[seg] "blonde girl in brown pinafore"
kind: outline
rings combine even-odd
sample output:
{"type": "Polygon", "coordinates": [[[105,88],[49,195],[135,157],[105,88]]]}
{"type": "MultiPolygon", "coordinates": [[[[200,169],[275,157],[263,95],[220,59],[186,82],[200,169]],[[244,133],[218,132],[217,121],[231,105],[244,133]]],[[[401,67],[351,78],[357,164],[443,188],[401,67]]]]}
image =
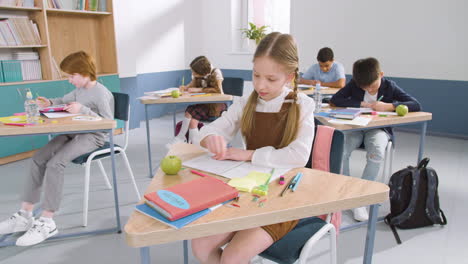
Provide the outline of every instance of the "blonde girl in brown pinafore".
{"type": "MultiPolygon", "coordinates": [[[[298,58],[296,45],[291,35],[275,32],[266,36],[260,43],[255,53],[253,61],[253,82],[254,90],[248,99],[241,98],[239,102],[234,103],[224,115],[209,125],[202,128],[198,137],[194,141],[214,153],[214,158],[220,160],[226,159],[244,161],[250,161],[255,165],[274,167],[292,168],[305,166],[310,154],[314,133],[314,121],[313,117],[314,101],[302,93],[298,94],[296,81],[298,76],[298,58]],[[240,129],[247,149],[233,148],[227,148],[226,143],[232,139],[240,129]],[[292,90],[286,86],[292,82],[294,86],[292,90]]],[[[298,221],[290,221],[281,223],[211,236],[192,240],[192,248],[194,256],[202,263],[248,263],[252,258],[266,249],[294,228],[298,221]]]]}

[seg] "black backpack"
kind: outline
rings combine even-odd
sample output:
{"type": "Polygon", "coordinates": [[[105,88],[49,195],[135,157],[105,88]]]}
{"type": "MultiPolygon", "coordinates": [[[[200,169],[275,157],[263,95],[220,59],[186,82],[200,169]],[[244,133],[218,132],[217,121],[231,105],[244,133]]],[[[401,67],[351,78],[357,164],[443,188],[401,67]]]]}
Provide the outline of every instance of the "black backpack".
{"type": "Polygon", "coordinates": [[[439,206],[439,199],[437,190],[438,186],[438,177],[435,170],[427,166],[430,158],[425,158],[419,162],[417,167],[410,166],[394,173],[391,177],[389,182],[390,192],[390,200],[391,212],[385,218],[385,222],[390,226],[398,244],[402,244],[395,227],[403,229],[408,229],[428,226],[436,224],[443,225],[447,224],[446,218],[439,206]]]}

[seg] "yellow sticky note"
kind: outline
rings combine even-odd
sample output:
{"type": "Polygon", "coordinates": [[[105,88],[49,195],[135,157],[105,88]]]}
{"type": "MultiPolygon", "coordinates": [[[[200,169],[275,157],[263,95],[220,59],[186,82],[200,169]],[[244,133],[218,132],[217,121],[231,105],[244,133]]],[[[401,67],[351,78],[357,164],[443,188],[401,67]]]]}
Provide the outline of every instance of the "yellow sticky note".
{"type": "Polygon", "coordinates": [[[244,177],[240,178],[234,178],[229,181],[228,184],[233,187],[240,191],[247,192],[251,192],[252,189],[256,186],[257,186],[256,181],[250,178],[244,177]]]}
{"type": "Polygon", "coordinates": [[[270,174],[269,173],[265,173],[261,172],[252,171],[245,177],[248,178],[252,179],[256,182],[256,186],[261,185],[266,183],[266,182],[270,176],[270,174]]]}

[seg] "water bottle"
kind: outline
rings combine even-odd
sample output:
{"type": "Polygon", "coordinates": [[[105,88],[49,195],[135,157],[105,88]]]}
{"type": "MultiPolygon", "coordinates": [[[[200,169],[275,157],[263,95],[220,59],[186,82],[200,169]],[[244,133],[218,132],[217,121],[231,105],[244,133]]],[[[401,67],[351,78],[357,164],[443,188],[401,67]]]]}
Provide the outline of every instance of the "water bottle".
{"type": "Polygon", "coordinates": [[[33,97],[31,91],[28,91],[26,94],[26,100],[24,104],[24,106],[26,114],[27,119],[27,123],[34,124],[38,124],[39,122],[39,115],[40,117],[39,108],[37,102],[31,97],[33,97]]]}
{"type": "Polygon", "coordinates": [[[317,83],[315,87],[314,94],[313,96],[315,101],[315,108],[314,113],[317,113],[321,111],[322,101],[322,97],[320,91],[321,88],[320,83],[317,83]]]}

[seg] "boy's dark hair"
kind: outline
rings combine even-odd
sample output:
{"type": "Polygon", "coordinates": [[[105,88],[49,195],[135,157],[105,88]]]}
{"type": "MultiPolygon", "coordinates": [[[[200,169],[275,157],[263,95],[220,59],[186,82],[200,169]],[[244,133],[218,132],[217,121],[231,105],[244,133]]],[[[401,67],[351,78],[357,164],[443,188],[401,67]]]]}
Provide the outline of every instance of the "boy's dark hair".
{"type": "Polygon", "coordinates": [[[377,80],[380,76],[381,71],[379,61],[373,57],[369,57],[369,58],[357,60],[353,65],[353,79],[359,87],[367,86],[371,84],[377,80]]]}
{"type": "Polygon", "coordinates": [[[320,49],[318,53],[317,58],[318,61],[323,63],[329,61],[333,61],[334,59],[334,54],[331,48],[327,47],[323,47],[325,48],[320,49]]]}

